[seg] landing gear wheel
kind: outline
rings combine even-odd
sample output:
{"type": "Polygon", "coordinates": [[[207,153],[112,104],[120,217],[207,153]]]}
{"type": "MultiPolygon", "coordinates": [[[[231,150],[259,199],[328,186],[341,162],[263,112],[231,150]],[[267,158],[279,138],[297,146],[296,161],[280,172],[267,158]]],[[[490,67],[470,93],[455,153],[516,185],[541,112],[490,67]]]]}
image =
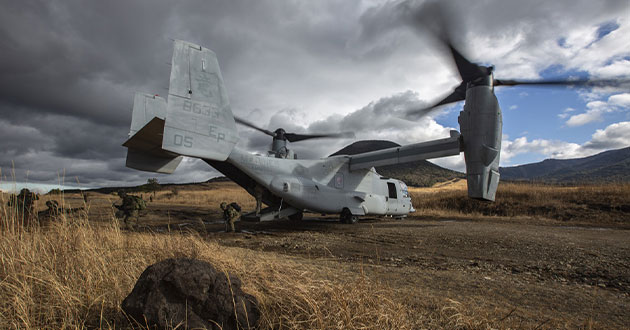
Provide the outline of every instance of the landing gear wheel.
{"type": "Polygon", "coordinates": [[[299,222],[297,221],[302,221],[303,217],[303,212],[299,212],[294,214],[288,217],[290,221],[294,221],[299,222]]]}
{"type": "Polygon", "coordinates": [[[358,217],[352,214],[349,209],[345,208],[344,208],[340,215],[340,220],[342,223],[349,224],[354,224],[358,222],[358,217]]]}

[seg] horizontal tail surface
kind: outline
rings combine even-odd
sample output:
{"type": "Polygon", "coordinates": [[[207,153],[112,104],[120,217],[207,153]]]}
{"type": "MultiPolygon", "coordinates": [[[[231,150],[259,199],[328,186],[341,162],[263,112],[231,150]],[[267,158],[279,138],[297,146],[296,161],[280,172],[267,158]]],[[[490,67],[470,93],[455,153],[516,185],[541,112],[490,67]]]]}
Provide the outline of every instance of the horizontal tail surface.
{"type": "Polygon", "coordinates": [[[145,171],[170,174],[177,168],[183,157],[165,150],[161,148],[162,137],[162,133],[164,129],[164,120],[157,117],[155,117],[131,136],[123,145],[128,148],[126,166],[132,168],[145,171]]]}

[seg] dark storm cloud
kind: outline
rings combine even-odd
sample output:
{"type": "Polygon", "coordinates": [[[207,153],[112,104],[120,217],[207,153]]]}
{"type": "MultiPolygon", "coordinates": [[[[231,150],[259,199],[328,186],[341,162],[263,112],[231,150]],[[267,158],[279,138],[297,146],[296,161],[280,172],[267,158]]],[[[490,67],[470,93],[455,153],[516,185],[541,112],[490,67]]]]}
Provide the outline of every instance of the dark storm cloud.
{"type": "Polygon", "coordinates": [[[0,140],[2,144],[3,157],[0,161],[2,161],[2,167],[6,166],[6,162],[10,163],[9,156],[15,157],[32,151],[35,146],[50,146],[50,140],[35,128],[15,125],[3,120],[0,120],[0,140]]]}
{"type": "Polygon", "coordinates": [[[108,171],[108,163],[124,164],[125,150],[119,145],[125,140],[129,125],[133,89],[154,89],[167,85],[169,68],[165,65],[170,55],[169,47],[159,47],[159,43],[167,45],[168,41],[163,34],[163,21],[168,18],[169,7],[151,2],[97,2],[87,5],[80,1],[51,2],[39,1],[35,2],[4,2],[0,14],[0,37],[2,50],[0,54],[0,120],[18,132],[9,133],[10,137],[0,140],[3,155],[0,165],[6,174],[11,162],[15,163],[16,180],[36,180],[42,182],[58,182],[59,172],[72,177],[80,177],[84,184],[96,184],[113,180],[126,180],[108,171]],[[22,141],[22,147],[11,153],[10,140],[22,141]],[[23,137],[21,132],[29,132],[30,140],[23,137]],[[39,137],[38,141],[31,141],[34,137],[39,137]]]}
{"type": "MultiPolygon", "coordinates": [[[[421,5],[421,1],[253,1],[201,1],[173,2],[164,0],[112,1],[0,1],[0,166],[4,177],[15,163],[16,176],[55,183],[64,170],[68,178],[80,177],[82,184],[91,185],[145,182],[147,178],[157,177],[164,182],[204,180],[218,174],[203,162],[187,159],[173,175],[167,176],[131,170],[124,166],[126,149],[120,145],[127,139],[134,91],[165,95],[168,88],[172,47],[170,39],[183,39],[206,46],[217,53],[234,113],[259,123],[267,123],[267,129],[284,128],[288,131],[317,133],[322,132],[355,131],[358,138],[387,138],[399,143],[416,142],[445,135],[448,129],[439,125],[429,116],[412,123],[399,118],[405,109],[426,105],[453,86],[456,74],[418,31],[413,15],[421,5]]],[[[536,0],[532,2],[511,1],[457,2],[448,7],[462,15],[461,25],[453,27],[466,42],[473,58],[491,61],[499,68],[514,54],[513,48],[534,49],[515,66],[503,71],[536,74],[549,58],[535,51],[540,43],[554,36],[554,30],[570,30],[572,24],[593,25],[610,21],[610,14],[624,9],[625,1],[602,1],[552,2],[536,0]],[[528,31],[528,37],[502,51],[502,37],[509,41],[519,31],[528,31]],[[493,52],[482,53],[489,43],[493,52]]],[[[294,144],[300,157],[325,156],[353,140],[320,140],[294,144]]],[[[268,150],[272,138],[239,126],[240,145],[261,152],[268,150]]]]}
{"type": "MultiPolygon", "coordinates": [[[[45,181],[55,180],[58,171],[64,169],[72,176],[81,176],[84,182],[89,183],[142,180],[150,175],[124,168],[125,149],[120,146],[128,131],[134,90],[165,94],[170,70],[169,64],[172,50],[170,38],[189,40],[210,47],[217,52],[235,111],[250,111],[258,98],[270,96],[251,88],[271,83],[304,64],[299,58],[311,52],[335,57],[345,42],[344,31],[350,30],[353,15],[358,15],[357,2],[345,4],[316,3],[281,3],[274,1],[215,1],[172,4],[167,1],[107,1],[88,3],[79,0],[58,2],[40,1],[21,2],[3,0],[0,18],[0,124],[4,128],[0,145],[3,155],[0,165],[5,171],[14,161],[17,174],[45,181]],[[250,76],[251,68],[265,66],[269,71],[250,76]],[[329,12],[349,16],[344,22],[329,12]],[[278,54],[282,54],[292,61],[278,61],[278,54]]],[[[179,170],[171,178],[217,175],[203,162],[184,163],[182,170],[191,171],[183,175],[179,170]]]]}
{"type": "Polygon", "coordinates": [[[106,124],[122,124],[128,122],[128,88],[158,84],[167,82],[168,68],[164,65],[169,57],[168,47],[158,47],[156,40],[166,41],[160,23],[166,20],[168,11],[159,9],[166,6],[153,5],[149,0],[143,4],[139,2],[96,2],[86,7],[82,1],[52,2],[44,1],[40,3],[11,2],[0,14],[0,31],[3,42],[2,63],[3,74],[0,78],[0,99],[6,104],[28,107],[31,112],[51,112],[76,116],[106,124]]]}

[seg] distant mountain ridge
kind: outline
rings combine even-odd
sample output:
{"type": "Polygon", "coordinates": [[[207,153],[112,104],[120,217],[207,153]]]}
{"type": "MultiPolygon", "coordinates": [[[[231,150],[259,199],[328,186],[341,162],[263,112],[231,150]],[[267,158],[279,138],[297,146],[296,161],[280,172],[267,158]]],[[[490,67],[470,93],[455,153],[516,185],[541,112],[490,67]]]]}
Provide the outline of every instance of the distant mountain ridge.
{"type": "Polygon", "coordinates": [[[566,184],[575,183],[599,183],[630,182],[630,146],[626,148],[606,151],[592,156],[582,158],[570,159],[547,159],[541,162],[517,166],[500,168],[501,180],[524,181],[535,181],[566,184]]]}
{"type": "MultiPolygon", "coordinates": [[[[401,180],[410,186],[425,187],[431,186],[436,183],[451,180],[455,178],[465,178],[465,174],[447,169],[441,167],[425,160],[401,164],[376,167],[376,171],[383,176],[401,180]]],[[[401,146],[393,142],[380,140],[365,140],[353,143],[330,155],[330,156],[343,155],[350,155],[401,146]]]]}

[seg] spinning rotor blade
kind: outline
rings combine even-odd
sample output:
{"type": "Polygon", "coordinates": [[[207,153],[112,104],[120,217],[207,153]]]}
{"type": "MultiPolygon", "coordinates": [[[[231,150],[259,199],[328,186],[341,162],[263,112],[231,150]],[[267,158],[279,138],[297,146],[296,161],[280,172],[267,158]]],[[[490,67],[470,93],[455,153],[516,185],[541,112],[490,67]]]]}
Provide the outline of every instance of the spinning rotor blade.
{"type": "MultiPolygon", "coordinates": [[[[453,61],[463,82],[469,82],[481,77],[486,77],[493,69],[483,66],[477,65],[466,58],[461,51],[456,48],[454,40],[456,40],[457,32],[453,27],[459,24],[452,19],[449,19],[452,15],[445,6],[436,1],[429,1],[423,5],[420,9],[414,16],[418,25],[423,27],[428,32],[440,43],[444,45],[450,52],[450,57],[453,61]]],[[[464,83],[464,92],[466,87],[464,83]]]]}
{"type": "Polygon", "coordinates": [[[618,87],[624,84],[630,83],[630,79],[622,79],[618,80],[608,79],[591,80],[587,79],[573,80],[541,80],[537,81],[519,80],[495,79],[493,86],[505,86],[528,85],[553,86],[575,86],[598,87],[618,87]]]}
{"type": "Polygon", "coordinates": [[[462,82],[453,92],[435,104],[428,107],[423,108],[415,110],[410,110],[406,112],[406,117],[414,117],[421,116],[427,113],[438,106],[455,102],[461,101],[465,99],[466,89],[466,83],[462,82]]]}
{"type": "Polygon", "coordinates": [[[490,73],[487,67],[480,66],[471,62],[467,59],[447,40],[445,40],[446,43],[451,52],[454,61],[456,65],[463,82],[469,82],[481,77],[487,76],[490,73]]]}
{"type": "Polygon", "coordinates": [[[325,134],[305,134],[287,133],[283,134],[289,142],[294,142],[306,140],[310,139],[323,138],[353,138],[355,137],[354,133],[350,132],[343,132],[345,133],[325,134]]]}
{"type": "Polygon", "coordinates": [[[450,55],[462,79],[460,85],[450,94],[430,107],[411,110],[406,113],[406,117],[416,117],[426,114],[434,108],[442,105],[465,100],[466,96],[466,90],[470,84],[474,85],[503,86],[515,86],[519,85],[542,86],[609,87],[626,87],[630,82],[630,78],[618,79],[581,79],[573,80],[569,79],[563,80],[528,80],[506,79],[493,79],[492,74],[495,67],[478,65],[468,60],[454,45],[453,36],[457,36],[453,27],[458,23],[453,19],[448,18],[446,8],[437,2],[428,2],[419,10],[415,16],[419,25],[423,26],[441,43],[450,51],[450,55]]]}
{"type": "Polygon", "coordinates": [[[241,118],[234,116],[235,121],[238,123],[256,130],[278,139],[283,140],[285,139],[290,142],[294,142],[318,138],[353,138],[355,137],[354,133],[350,132],[337,133],[327,134],[309,134],[287,133],[282,129],[279,129],[274,132],[261,128],[241,118]]]}
{"type": "Polygon", "coordinates": [[[259,127],[253,124],[238,117],[234,116],[235,121],[238,123],[251,128],[259,131],[270,136],[275,137],[276,137],[276,133],[259,127]]]}
{"type": "Polygon", "coordinates": [[[440,5],[436,3],[427,3],[416,16],[420,25],[425,26],[428,31],[432,33],[437,40],[446,46],[462,80],[462,82],[448,95],[441,100],[430,106],[425,108],[411,110],[406,113],[406,117],[415,117],[423,115],[427,113],[436,107],[447,104],[464,100],[466,95],[466,87],[468,83],[487,76],[491,73],[493,68],[477,65],[469,60],[455,47],[451,37],[453,32],[449,27],[446,17],[446,13],[440,5]]]}

